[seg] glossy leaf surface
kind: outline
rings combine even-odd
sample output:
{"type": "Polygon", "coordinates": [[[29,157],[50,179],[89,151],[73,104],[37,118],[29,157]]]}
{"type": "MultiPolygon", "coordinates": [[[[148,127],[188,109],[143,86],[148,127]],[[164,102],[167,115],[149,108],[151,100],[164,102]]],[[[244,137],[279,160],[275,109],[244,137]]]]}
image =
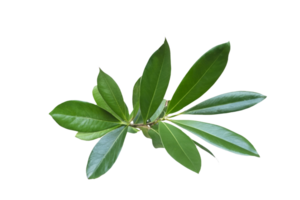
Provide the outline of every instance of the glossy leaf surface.
{"type": "Polygon", "coordinates": [[[208,142],[216,146],[228,151],[239,154],[246,155],[256,156],[259,157],[259,156],[256,150],[253,146],[247,139],[240,135],[232,131],[227,129],[220,126],[215,125],[202,122],[187,120],[172,120],[170,121],[181,127],[193,133],[208,142]]]}
{"type": "Polygon", "coordinates": [[[94,179],[99,177],[108,171],[112,166],[115,162],[122,148],[127,131],[127,127],[123,126],[122,126],[103,136],[100,140],[95,146],[90,155],[87,166],[86,171],[88,179],[94,179]]]}
{"type": "Polygon", "coordinates": [[[102,97],[110,108],[119,116],[124,120],[127,121],[129,120],[129,115],[127,107],[123,99],[122,93],[121,92],[116,82],[108,75],[100,69],[99,76],[98,74],[97,84],[98,90],[102,97]]]}
{"type": "Polygon", "coordinates": [[[92,132],[99,131],[119,125],[121,122],[109,113],[101,108],[93,104],[87,102],[77,101],[67,101],[57,106],[50,114],[53,118],[59,125],[63,127],[71,130],[75,130],[81,132],[92,132]]]}
{"type": "Polygon", "coordinates": [[[96,85],[93,89],[93,96],[96,103],[99,107],[105,110],[110,113],[115,117],[121,121],[123,121],[123,119],[113,111],[105,101],[101,95],[98,90],[98,88],[96,85]]]}
{"type": "Polygon", "coordinates": [[[162,148],[164,147],[162,142],[158,131],[159,131],[159,125],[158,123],[152,126],[151,127],[148,131],[149,136],[151,137],[153,146],[156,148],[162,148]]]}
{"type": "Polygon", "coordinates": [[[140,107],[144,122],[152,116],[159,106],[163,99],[167,89],[169,83],[171,71],[171,67],[170,52],[169,46],[166,40],[165,40],[164,44],[151,56],[144,70],[141,81],[140,92],[140,107]]]}
{"type": "Polygon", "coordinates": [[[201,166],[201,160],[200,155],[193,141],[184,133],[179,129],[172,125],[163,122],[159,122],[159,133],[161,137],[163,145],[169,154],[170,155],[177,161],[184,166],[193,171],[197,173],[199,173],[201,166]]]}
{"type": "Polygon", "coordinates": [[[267,97],[258,93],[243,91],[238,91],[236,92],[232,92],[223,94],[209,99],[183,112],[182,114],[195,114],[208,115],[217,114],[228,113],[243,110],[253,106],[266,98],[267,97]]]}
{"type": "Polygon", "coordinates": [[[76,137],[82,140],[89,141],[100,138],[101,137],[105,135],[115,129],[119,127],[120,126],[116,126],[116,127],[109,128],[101,131],[93,132],[78,132],[76,135],[76,137]]]}
{"type": "Polygon", "coordinates": [[[203,151],[205,152],[203,153],[205,153],[211,157],[216,161],[217,165],[221,165],[221,162],[217,155],[207,146],[203,144],[197,140],[193,139],[193,141],[197,147],[203,151]]]}
{"type": "Polygon", "coordinates": [[[138,111],[140,108],[140,82],[141,78],[139,78],[135,84],[133,90],[132,102],[133,104],[133,111],[131,115],[131,117],[133,117],[134,118],[138,112],[138,111]]]}
{"type": "Polygon", "coordinates": [[[225,43],[215,47],[211,49],[202,56],[192,67],[185,76],[176,90],[170,102],[168,107],[167,114],[176,112],[180,110],[200,97],[215,83],[222,73],[226,66],[228,60],[228,56],[230,51],[230,43],[225,43]]]}

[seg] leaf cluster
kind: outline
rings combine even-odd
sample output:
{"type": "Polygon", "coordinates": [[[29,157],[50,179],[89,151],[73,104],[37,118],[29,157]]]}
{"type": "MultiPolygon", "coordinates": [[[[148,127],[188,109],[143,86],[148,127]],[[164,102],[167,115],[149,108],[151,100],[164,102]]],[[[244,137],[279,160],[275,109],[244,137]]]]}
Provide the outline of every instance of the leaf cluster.
{"type": "Polygon", "coordinates": [[[134,109],[129,113],[127,106],[123,99],[120,89],[114,79],[100,69],[96,85],[93,89],[93,96],[97,105],[80,101],[67,101],[57,106],[50,114],[59,125],[70,130],[78,131],[76,137],[82,140],[88,141],[101,138],[92,151],[89,158],[86,170],[88,179],[98,178],[109,170],[115,162],[122,148],[127,132],[133,133],[142,132],[145,137],[151,139],[154,148],[164,148],[171,157],[190,170],[199,173],[201,166],[201,158],[197,147],[214,156],[212,152],[198,142],[193,140],[178,127],[182,128],[194,134],[205,141],[222,149],[239,154],[260,157],[253,145],[244,137],[228,129],[217,125],[191,120],[174,120],[173,118],[180,115],[210,115],[228,113],[243,110],[253,106],[267,97],[256,92],[239,91],[222,94],[204,101],[189,109],[182,111],[181,110],[202,96],[218,79],[227,65],[230,48],[229,42],[214,47],[201,56],[190,69],[178,86],[170,101],[164,99],[169,82],[171,73],[171,64],[170,49],[166,39],[161,47],[151,55],[142,75],[136,82],[133,88],[132,104],[134,109]]]}

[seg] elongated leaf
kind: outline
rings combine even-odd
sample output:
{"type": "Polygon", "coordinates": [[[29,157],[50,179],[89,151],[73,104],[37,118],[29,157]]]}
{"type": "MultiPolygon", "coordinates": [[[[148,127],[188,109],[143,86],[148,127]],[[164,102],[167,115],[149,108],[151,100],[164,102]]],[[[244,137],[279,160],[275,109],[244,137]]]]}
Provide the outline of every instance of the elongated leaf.
{"type": "Polygon", "coordinates": [[[224,149],[234,153],[245,155],[255,156],[259,157],[259,155],[256,150],[253,146],[247,139],[240,135],[234,132],[220,126],[215,125],[202,122],[186,120],[172,120],[170,121],[181,127],[191,132],[210,143],[216,146],[224,149]]]}
{"type": "Polygon", "coordinates": [[[120,126],[114,126],[116,127],[109,128],[101,131],[93,132],[78,132],[76,135],[76,137],[82,140],[89,141],[100,138],[101,137],[115,129],[119,127],[120,126]]]}
{"type": "Polygon", "coordinates": [[[207,52],[196,62],[183,79],[178,87],[175,92],[170,102],[168,107],[167,114],[176,112],[180,110],[200,97],[215,83],[224,70],[228,60],[228,56],[230,51],[230,44],[229,42],[217,46],[211,49],[207,52]]]}
{"type": "Polygon", "coordinates": [[[130,119],[134,118],[137,114],[140,108],[140,82],[141,78],[139,78],[135,84],[133,90],[132,103],[133,101],[133,110],[131,114],[130,115],[130,119]]]}
{"type": "Polygon", "coordinates": [[[86,171],[88,179],[94,179],[99,177],[108,171],[112,166],[115,162],[120,152],[123,145],[124,141],[127,131],[127,126],[122,126],[107,134],[102,138],[100,140],[95,146],[90,155],[87,165],[86,171]]]}
{"type": "Polygon", "coordinates": [[[110,76],[105,73],[100,69],[99,76],[98,74],[97,84],[98,90],[102,97],[110,108],[119,116],[124,120],[127,121],[129,120],[129,115],[127,107],[123,99],[123,98],[122,94],[117,84],[110,76]]]}
{"type": "Polygon", "coordinates": [[[217,155],[207,146],[203,144],[197,140],[193,139],[193,141],[197,147],[203,151],[208,155],[214,159],[216,161],[217,165],[221,165],[221,162],[217,155]]]}
{"type": "Polygon", "coordinates": [[[110,113],[115,117],[121,121],[123,121],[123,119],[113,111],[105,101],[101,95],[98,90],[98,88],[96,85],[93,89],[93,96],[96,103],[99,107],[105,110],[110,113]]]}
{"type": "Polygon", "coordinates": [[[152,126],[151,127],[148,132],[149,136],[151,137],[153,146],[156,148],[164,148],[164,147],[159,134],[159,125],[158,123],[152,126]]]}
{"type": "Polygon", "coordinates": [[[266,98],[267,97],[258,93],[243,91],[238,91],[236,92],[232,92],[223,94],[209,99],[183,112],[182,114],[195,114],[208,115],[217,114],[228,113],[243,110],[253,106],[266,98]]]}
{"type": "Polygon", "coordinates": [[[171,71],[171,67],[170,52],[169,46],[166,40],[165,40],[164,44],[151,56],[144,70],[141,81],[140,92],[140,107],[144,122],[152,116],[159,106],[164,97],[169,83],[171,71]]]}
{"type": "Polygon", "coordinates": [[[104,130],[121,124],[122,123],[109,113],[108,112],[93,104],[87,102],[77,101],[67,101],[57,106],[54,110],[49,113],[57,123],[61,126],[68,129],[83,132],[92,132],[104,130]]]}
{"type": "Polygon", "coordinates": [[[150,120],[152,122],[156,120],[160,115],[162,113],[166,103],[166,100],[163,99],[157,110],[155,112],[151,117],[150,120]]]}
{"type": "Polygon", "coordinates": [[[159,133],[161,137],[163,144],[163,145],[169,154],[177,161],[184,166],[193,171],[197,173],[199,173],[201,166],[201,160],[200,155],[193,141],[184,133],[179,129],[169,124],[163,122],[159,122],[159,133]]]}

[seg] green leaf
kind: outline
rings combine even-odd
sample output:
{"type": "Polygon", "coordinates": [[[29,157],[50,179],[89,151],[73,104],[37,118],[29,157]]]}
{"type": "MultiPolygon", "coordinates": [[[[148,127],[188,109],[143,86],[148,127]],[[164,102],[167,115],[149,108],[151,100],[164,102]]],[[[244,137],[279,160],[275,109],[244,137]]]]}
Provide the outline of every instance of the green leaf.
{"type": "Polygon", "coordinates": [[[87,102],[77,101],[68,101],[61,104],[57,106],[54,110],[49,113],[53,118],[59,125],[63,127],[71,130],[75,130],[81,132],[92,132],[104,130],[121,124],[116,118],[106,111],[95,105],[87,102]]]}
{"type": "Polygon", "coordinates": [[[170,121],[181,127],[193,133],[208,142],[216,146],[234,153],[245,155],[255,156],[259,157],[259,155],[256,150],[253,146],[247,139],[240,135],[232,131],[227,129],[220,126],[215,125],[202,122],[193,121],[187,120],[172,120],[170,121]]]}
{"type": "Polygon", "coordinates": [[[121,121],[123,121],[123,119],[113,111],[105,101],[101,95],[98,90],[98,88],[96,85],[93,89],[93,96],[96,103],[99,107],[105,110],[110,113],[115,117],[121,121]]]}
{"type": "Polygon", "coordinates": [[[169,83],[171,71],[171,67],[170,52],[169,46],[166,39],[164,44],[151,56],[144,70],[141,81],[140,92],[140,107],[144,122],[152,116],[159,106],[163,99],[167,89],[169,83]]]}
{"type": "Polygon", "coordinates": [[[161,137],[163,144],[163,145],[169,154],[177,161],[184,166],[193,171],[197,173],[199,173],[201,166],[201,160],[200,155],[193,141],[184,133],[179,129],[174,126],[171,125],[163,122],[159,122],[159,133],[161,137]]]}
{"type": "Polygon", "coordinates": [[[143,118],[141,112],[141,110],[139,110],[133,121],[135,125],[136,124],[140,124],[143,123],[143,118]]]}
{"type": "Polygon", "coordinates": [[[135,128],[129,126],[128,128],[128,132],[133,133],[137,133],[139,130],[135,128]]]}
{"type": "Polygon", "coordinates": [[[141,126],[139,127],[146,138],[151,138],[149,134],[149,127],[147,126],[141,126]]]}
{"type": "Polygon", "coordinates": [[[162,113],[166,103],[166,100],[163,99],[157,110],[155,112],[151,117],[150,120],[152,122],[156,120],[160,115],[162,113]]]}
{"type": "Polygon", "coordinates": [[[179,85],[174,94],[170,102],[168,107],[167,114],[176,112],[180,110],[200,97],[215,83],[224,70],[228,60],[228,56],[230,51],[230,44],[229,42],[217,46],[211,49],[202,56],[193,66],[188,72],[179,85]]]}
{"type": "Polygon", "coordinates": [[[193,141],[197,147],[203,151],[208,155],[214,159],[216,161],[217,165],[221,165],[221,162],[217,155],[207,146],[203,144],[197,140],[193,139],[193,141]]]}
{"type": "Polygon", "coordinates": [[[195,114],[208,115],[217,114],[228,113],[243,110],[253,106],[266,98],[267,97],[258,93],[243,91],[238,91],[236,92],[232,92],[223,94],[209,99],[183,112],[182,114],[195,114]]]}
{"type": "Polygon", "coordinates": [[[120,126],[114,126],[116,127],[109,128],[101,131],[93,132],[78,132],[75,137],[76,137],[82,140],[89,141],[100,138],[101,137],[115,129],[119,127],[120,126]]]}
{"type": "Polygon", "coordinates": [[[132,103],[133,101],[133,110],[131,114],[130,115],[130,119],[134,118],[137,114],[140,108],[140,82],[141,78],[139,78],[135,84],[133,90],[132,103]]]}
{"type": "Polygon", "coordinates": [[[111,109],[125,121],[129,121],[129,115],[127,107],[123,99],[122,93],[121,92],[117,84],[110,76],[105,73],[100,68],[99,76],[98,74],[97,84],[98,90],[104,100],[111,109]]]}
{"type": "Polygon", "coordinates": [[[88,161],[86,171],[88,179],[94,179],[99,177],[108,171],[112,166],[115,162],[120,152],[123,145],[124,141],[127,131],[127,127],[123,126],[114,130],[107,134],[96,144],[91,153],[88,161]]]}
{"type": "Polygon", "coordinates": [[[161,140],[161,138],[158,131],[159,131],[158,128],[159,130],[159,125],[158,123],[152,126],[151,127],[148,131],[149,136],[151,137],[153,146],[156,148],[164,148],[163,144],[161,140]]]}

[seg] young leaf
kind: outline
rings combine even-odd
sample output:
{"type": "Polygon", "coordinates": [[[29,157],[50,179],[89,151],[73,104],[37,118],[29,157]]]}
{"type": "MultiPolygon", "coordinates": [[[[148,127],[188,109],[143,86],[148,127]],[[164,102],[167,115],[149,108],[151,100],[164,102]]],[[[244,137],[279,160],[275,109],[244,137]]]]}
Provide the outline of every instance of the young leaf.
{"type": "Polygon", "coordinates": [[[193,141],[197,147],[203,151],[208,155],[214,159],[216,161],[217,165],[221,165],[221,162],[217,155],[207,146],[203,144],[197,140],[196,141],[193,137],[193,141]]]}
{"type": "Polygon", "coordinates": [[[100,69],[99,76],[98,74],[97,84],[98,90],[102,97],[110,108],[118,115],[124,120],[127,121],[129,120],[129,115],[127,107],[123,99],[123,98],[122,94],[117,84],[110,76],[105,73],[100,69]]]}
{"type": "Polygon", "coordinates": [[[243,91],[238,91],[236,92],[232,92],[223,94],[209,99],[183,112],[182,114],[195,114],[208,115],[217,114],[228,113],[243,110],[253,106],[266,98],[267,97],[258,93],[243,91]]]}
{"type": "Polygon", "coordinates": [[[179,129],[169,124],[163,122],[159,122],[159,133],[161,137],[163,145],[169,154],[177,161],[184,166],[193,171],[197,173],[199,173],[201,166],[201,160],[200,155],[193,141],[184,133],[179,129]]]}
{"type": "Polygon", "coordinates": [[[172,120],[170,121],[181,127],[193,133],[208,142],[216,146],[237,154],[247,155],[259,157],[259,155],[256,150],[253,146],[247,139],[240,135],[234,132],[220,126],[215,125],[202,122],[186,120],[172,120]]]}
{"type": "Polygon", "coordinates": [[[95,105],[87,102],[77,101],[67,101],[57,106],[54,110],[49,113],[53,118],[59,125],[63,127],[71,130],[75,130],[81,132],[92,132],[104,130],[121,124],[116,118],[106,111],[95,105]]]}
{"type": "Polygon", "coordinates": [[[107,134],[102,138],[100,140],[95,146],[90,155],[87,165],[86,172],[88,179],[94,179],[99,177],[108,171],[112,166],[115,162],[120,152],[123,145],[124,141],[127,131],[127,126],[122,126],[107,134]]]}
{"type": "Polygon", "coordinates": [[[159,125],[158,123],[152,126],[151,127],[148,131],[149,136],[151,137],[153,146],[156,148],[164,148],[163,143],[162,143],[158,130],[159,132],[158,128],[159,130],[159,125]]]}
{"type": "Polygon", "coordinates": [[[141,81],[142,77],[140,76],[136,78],[131,87],[130,100],[130,102],[131,108],[129,117],[130,121],[135,117],[140,108],[140,91],[141,81]]]}
{"type": "Polygon", "coordinates": [[[166,39],[164,44],[151,56],[144,70],[141,81],[140,92],[140,107],[144,122],[144,123],[152,116],[159,106],[164,97],[169,83],[171,71],[171,67],[170,52],[169,46],[166,39]]]}
{"type": "Polygon", "coordinates": [[[113,111],[105,101],[101,95],[98,90],[98,88],[96,85],[93,89],[93,96],[96,103],[99,107],[105,110],[110,113],[115,117],[121,121],[123,121],[123,119],[113,111]]]}
{"type": "Polygon", "coordinates": [[[116,127],[109,128],[101,131],[93,132],[78,132],[75,137],[76,137],[82,140],[89,141],[100,138],[101,137],[115,129],[119,127],[120,126],[114,126],[116,127]]]}
{"type": "Polygon", "coordinates": [[[230,44],[229,42],[217,46],[211,49],[202,56],[193,66],[188,72],[179,85],[174,94],[170,102],[168,107],[167,114],[176,112],[180,110],[200,97],[215,83],[224,70],[228,60],[228,56],[230,51],[230,44]]]}

